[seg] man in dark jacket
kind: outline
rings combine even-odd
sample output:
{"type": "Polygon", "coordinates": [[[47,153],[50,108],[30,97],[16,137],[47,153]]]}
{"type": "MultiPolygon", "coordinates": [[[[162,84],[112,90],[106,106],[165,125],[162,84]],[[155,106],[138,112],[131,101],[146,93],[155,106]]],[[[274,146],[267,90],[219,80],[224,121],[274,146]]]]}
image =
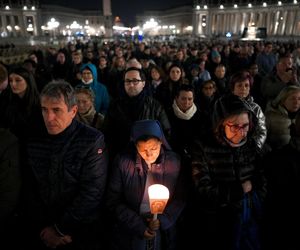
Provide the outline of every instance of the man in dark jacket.
{"type": "Polygon", "coordinates": [[[108,145],[111,158],[125,148],[129,142],[130,132],[132,124],[137,120],[150,119],[158,120],[160,123],[167,138],[170,132],[170,125],[165,111],[161,104],[156,100],[149,96],[145,90],[145,83],[146,79],[142,70],[137,68],[128,68],[125,73],[124,84],[126,95],[118,98],[111,103],[104,121],[104,132],[108,145]]]}
{"type": "Polygon", "coordinates": [[[106,183],[107,164],[106,149],[102,133],[75,120],[74,118],[77,112],[76,100],[73,89],[70,84],[63,82],[56,82],[47,84],[41,94],[41,103],[43,116],[48,135],[32,139],[28,148],[29,170],[32,176],[26,178],[27,195],[25,198],[27,207],[26,214],[32,230],[29,245],[32,249],[41,249],[42,241],[47,247],[54,248],[61,246],[69,245],[71,249],[94,249],[99,246],[98,240],[101,234],[99,230],[99,216],[101,209],[103,195],[106,183]]]}

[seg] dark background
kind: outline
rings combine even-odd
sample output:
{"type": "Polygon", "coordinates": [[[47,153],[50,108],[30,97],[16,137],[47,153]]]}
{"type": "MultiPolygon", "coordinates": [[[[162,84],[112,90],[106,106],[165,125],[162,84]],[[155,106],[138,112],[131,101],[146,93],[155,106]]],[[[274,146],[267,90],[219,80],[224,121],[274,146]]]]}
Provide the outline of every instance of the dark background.
{"type": "MultiPolygon", "coordinates": [[[[135,25],[135,15],[141,14],[146,10],[163,10],[168,8],[173,7],[184,5],[192,5],[193,1],[191,0],[111,0],[112,10],[112,15],[120,17],[125,26],[131,26],[135,25]]],[[[53,4],[58,5],[65,6],[77,9],[92,10],[102,10],[102,1],[98,0],[40,0],[41,4],[53,4]]]]}

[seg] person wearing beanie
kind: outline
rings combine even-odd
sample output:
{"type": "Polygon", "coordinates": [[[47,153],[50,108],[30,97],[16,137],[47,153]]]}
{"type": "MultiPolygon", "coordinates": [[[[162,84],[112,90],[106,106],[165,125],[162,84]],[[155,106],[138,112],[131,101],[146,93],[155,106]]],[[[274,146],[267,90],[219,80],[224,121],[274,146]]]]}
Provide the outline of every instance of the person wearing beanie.
{"type": "Polygon", "coordinates": [[[111,250],[121,249],[125,250],[166,249],[175,249],[177,242],[175,231],[176,227],[176,222],[184,206],[182,194],[183,190],[180,174],[181,165],[179,156],[173,152],[165,138],[162,128],[157,120],[149,120],[147,119],[134,122],[131,129],[130,139],[131,143],[123,153],[118,154],[114,161],[113,170],[108,183],[107,200],[106,202],[108,209],[111,213],[113,224],[111,235],[111,250]],[[161,184],[168,188],[170,195],[166,206],[162,213],[157,215],[157,219],[151,214],[150,203],[148,192],[148,187],[154,184],[161,184]]]}
{"type": "MultiPolygon", "coordinates": [[[[246,194],[250,196],[256,193],[260,200],[263,201],[266,193],[266,184],[261,168],[257,163],[260,158],[253,139],[252,134],[256,124],[255,116],[247,103],[238,97],[233,95],[220,97],[216,102],[212,114],[212,129],[204,140],[196,140],[192,150],[192,173],[195,193],[192,201],[194,210],[191,211],[192,223],[196,224],[198,229],[192,237],[201,240],[203,249],[212,250],[219,249],[228,250],[237,249],[233,247],[245,239],[241,237],[238,237],[237,226],[240,221],[240,217],[243,210],[242,202],[246,194]]],[[[255,240],[248,243],[257,250],[261,243],[259,237],[255,233],[255,240]]],[[[249,225],[242,229],[246,230],[249,225]]]]}

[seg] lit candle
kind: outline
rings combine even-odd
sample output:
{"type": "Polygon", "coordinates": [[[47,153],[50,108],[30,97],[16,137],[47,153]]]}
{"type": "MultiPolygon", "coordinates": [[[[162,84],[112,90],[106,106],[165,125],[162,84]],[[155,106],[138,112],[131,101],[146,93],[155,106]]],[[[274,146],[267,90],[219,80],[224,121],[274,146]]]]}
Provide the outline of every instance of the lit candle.
{"type": "Polygon", "coordinates": [[[159,184],[155,184],[150,186],[149,186],[148,190],[150,205],[151,212],[154,216],[153,217],[154,220],[157,219],[157,214],[162,214],[165,208],[169,198],[169,192],[168,188],[163,185],[159,184]]]}

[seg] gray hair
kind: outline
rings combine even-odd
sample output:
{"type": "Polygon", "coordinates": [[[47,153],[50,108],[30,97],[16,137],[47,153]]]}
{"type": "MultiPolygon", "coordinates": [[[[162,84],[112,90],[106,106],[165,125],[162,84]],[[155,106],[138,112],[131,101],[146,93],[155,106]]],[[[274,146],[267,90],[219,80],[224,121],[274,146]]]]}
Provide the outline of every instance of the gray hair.
{"type": "Polygon", "coordinates": [[[57,81],[53,81],[47,84],[43,89],[40,94],[40,98],[45,97],[45,96],[51,98],[59,100],[62,96],[64,100],[64,101],[68,108],[69,111],[73,106],[77,105],[76,99],[75,92],[72,86],[67,82],[63,80],[59,80],[57,81]]]}
{"type": "Polygon", "coordinates": [[[272,102],[271,105],[274,107],[278,107],[278,106],[283,104],[286,99],[292,94],[296,92],[300,92],[300,87],[295,85],[291,85],[283,88],[277,96],[272,102]]]}

